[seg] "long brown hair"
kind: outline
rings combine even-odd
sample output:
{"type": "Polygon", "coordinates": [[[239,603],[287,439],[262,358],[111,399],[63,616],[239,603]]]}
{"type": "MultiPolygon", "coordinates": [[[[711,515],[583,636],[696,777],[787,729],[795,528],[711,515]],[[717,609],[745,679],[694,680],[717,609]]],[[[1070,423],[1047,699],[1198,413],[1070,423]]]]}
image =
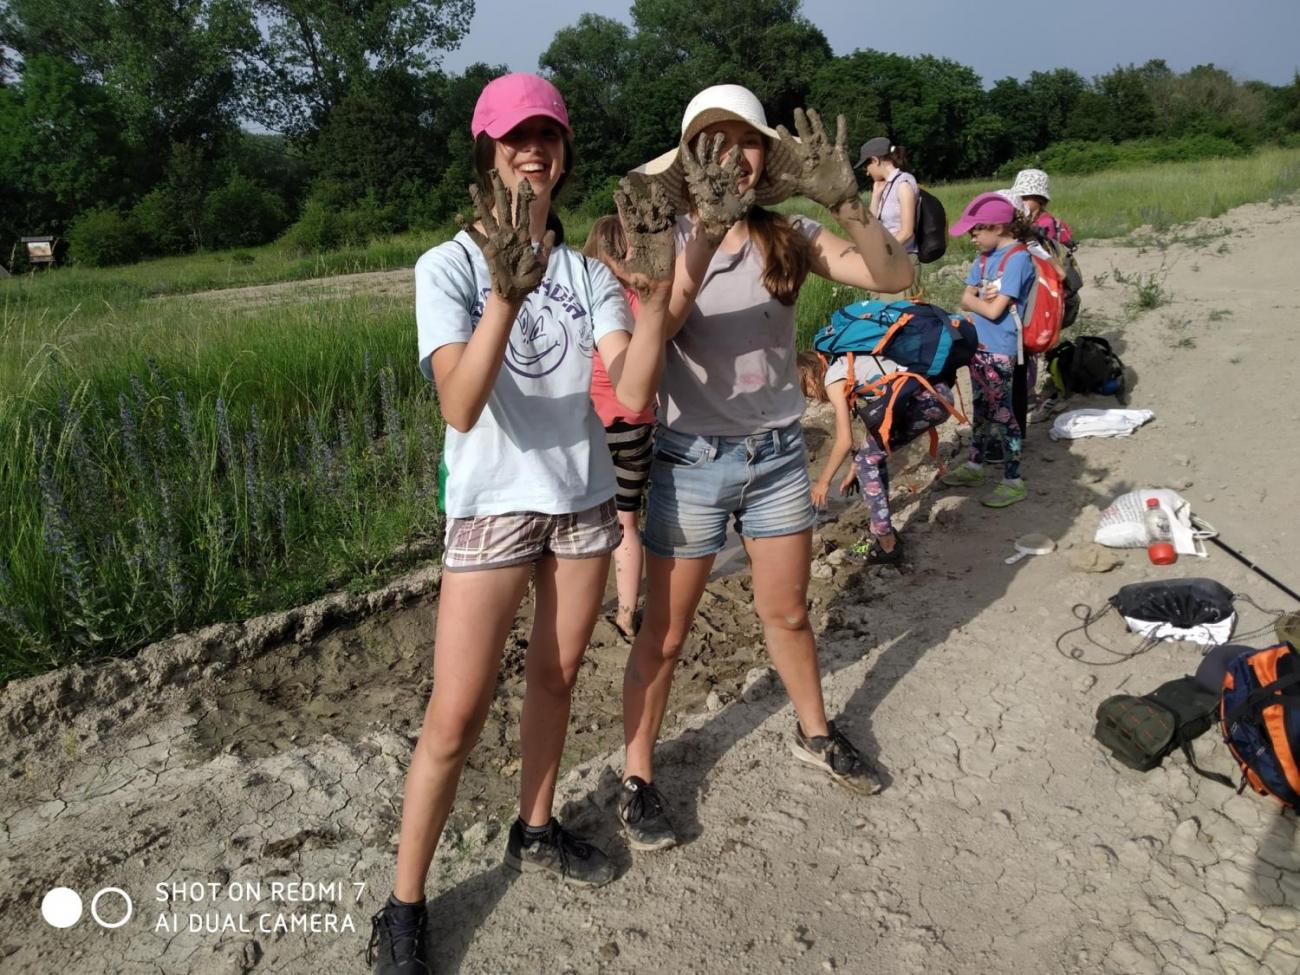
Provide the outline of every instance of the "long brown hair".
{"type": "Polygon", "coordinates": [[[628,248],[628,241],[620,219],[613,215],[606,215],[597,219],[591,229],[582,250],[583,256],[600,259],[609,256],[620,262],[624,261],[628,248]]]}
{"type": "MultiPolygon", "coordinates": [[[[495,149],[496,141],[482,131],[475,139],[473,157],[477,183],[486,200],[492,200],[492,189],[488,174],[495,168],[495,149]]],[[[551,192],[552,206],[547,215],[546,228],[555,233],[555,244],[562,244],[565,238],[564,229],[554,210],[554,202],[565,184],[574,164],[574,153],[570,138],[566,136],[564,140],[564,156],[561,174],[551,192]]]]}
{"type": "Polygon", "coordinates": [[[792,225],[788,218],[754,205],[747,215],[750,235],[763,260],[764,268],[762,284],[783,305],[794,306],[800,288],[810,271],[812,259],[810,244],[806,236],[792,225]]]}
{"type": "Polygon", "coordinates": [[[821,402],[828,402],[829,398],[825,386],[826,364],[818,353],[807,350],[797,353],[796,362],[801,391],[806,398],[821,402]]]}

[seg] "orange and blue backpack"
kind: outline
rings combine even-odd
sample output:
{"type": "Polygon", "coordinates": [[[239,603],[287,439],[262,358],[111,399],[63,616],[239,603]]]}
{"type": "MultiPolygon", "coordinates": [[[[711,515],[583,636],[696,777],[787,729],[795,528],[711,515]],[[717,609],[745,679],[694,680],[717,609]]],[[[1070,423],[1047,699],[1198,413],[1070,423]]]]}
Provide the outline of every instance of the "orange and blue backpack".
{"type": "Polygon", "coordinates": [[[1224,738],[1243,773],[1242,790],[1248,784],[1258,793],[1271,796],[1294,811],[1300,811],[1300,655],[1290,643],[1284,642],[1265,649],[1240,654],[1230,662],[1224,680],[1220,713],[1224,738]]]}

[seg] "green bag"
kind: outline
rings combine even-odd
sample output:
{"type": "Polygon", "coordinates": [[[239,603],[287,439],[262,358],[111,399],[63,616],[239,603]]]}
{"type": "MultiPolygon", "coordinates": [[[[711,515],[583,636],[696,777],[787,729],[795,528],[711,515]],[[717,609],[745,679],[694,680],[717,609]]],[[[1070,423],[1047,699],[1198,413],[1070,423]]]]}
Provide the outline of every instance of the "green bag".
{"type": "Polygon", "coordinates": [[[1164,759],[1176,749],[1181,749],[1193,769],[1203,776],[1230,786],[1231,782],[1227,777],[1203,770],[1196,764],[1190,743],[1214,725],[1221,696],[1202,687],[1193,677],[1186,676],[1162,684],[1152,692],[1144,696],[1114,695],[1104,700],[1097,708],[1094,735],[1122,764],[1139,771],[1148,771],[1161,765],[1164,759]]]}

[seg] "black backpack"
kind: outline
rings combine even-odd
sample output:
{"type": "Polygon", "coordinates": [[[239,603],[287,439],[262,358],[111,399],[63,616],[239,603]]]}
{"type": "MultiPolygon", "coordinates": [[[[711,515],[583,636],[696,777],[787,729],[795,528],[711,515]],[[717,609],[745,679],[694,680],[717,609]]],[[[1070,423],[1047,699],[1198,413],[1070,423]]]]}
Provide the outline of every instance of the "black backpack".
{"type": "Polygon", "coordinates": [[[933,194],[918,186],[917,218],[915,232],[915,242],[917,246],[917,256],[920,263],[931,263],[941,258],[945,254],[949,236],[946,212],[942,204],[933,194]]]}
{"type": "Polygon", "coordinates": [[[1049,371],[1061,392],[1067,396],[1075,393],[1115,395],[1123,403],[1125,390],[1125,366],[1106,339],[1096,336],[1081,336],[1073,340],[1062,340],[1045,355],[1049,371]]]}
{"type": "Polygon", "coordinates": [[[1204,770],[1196,764],[1191,743],[1215,724],[1219,709],[1220,695],[1201,686],[1193,677],[1185,676],[1165,683],[1144,696],[1116,695],[1106,698],[1097,708],[1094,735],[1122,764],[1139,771],[1147,771],[1159,766],[1175,749],[1181,749],[1193,769],[1205,777],[1232,787],[1232,783],[1227,777],[1204,770]]]}

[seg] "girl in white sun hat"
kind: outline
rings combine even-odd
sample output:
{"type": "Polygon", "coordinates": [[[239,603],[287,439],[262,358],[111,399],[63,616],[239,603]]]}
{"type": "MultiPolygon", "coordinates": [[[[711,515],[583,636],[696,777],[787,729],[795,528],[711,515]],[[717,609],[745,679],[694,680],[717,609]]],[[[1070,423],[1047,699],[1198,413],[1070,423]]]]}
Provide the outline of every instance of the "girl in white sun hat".
{"type": "Polygon", "coordinates": [[[624,719],[627,756],[619,813],[634,849],[661,849],[677,842],[654,777],[653,753],[668,699],[674,669],[730,520],[741,537],[751,566],[755,607],[772,661],[792,700],[797,717],[793,746],[798,757],[863,793],[880,788],[875,771],[825,715],[815,643],[806,605],[815,517],[800,419],[805,405],[796,368],[794,301],[810,272],[853,287],[896,293],[909,287],[913,274],[905,250],[863,206],[846,146],[844,119],[832,143],[815,111],[796,111],[797,140],[783,128],[772,129],[756,96],[739,85],[719,85],[700,92],[684,110],[681,144],[637,170],[632,176],[659,185],[678,207],[677,262],[669,313],[669,333],[644,538],[647,566],[647,607],[625,671],[624,719]],[[763,208],[799,193],[828,208],[850,239],[838,236],[809,218],[781,216],[763,208]]]}
{"type": "Polygon", "coordinates": [[[1048,205],[1051,199],[1050,178],[1045,171],[1038,169],[1026,169],[1018,172],[1009,193],[1020,201],[1016,208],[1025,214],[1030,225],[1045,236],[1068,246],[1073,245],[1073,236],[1069,225],[1049,212],[1048,205]]]}

